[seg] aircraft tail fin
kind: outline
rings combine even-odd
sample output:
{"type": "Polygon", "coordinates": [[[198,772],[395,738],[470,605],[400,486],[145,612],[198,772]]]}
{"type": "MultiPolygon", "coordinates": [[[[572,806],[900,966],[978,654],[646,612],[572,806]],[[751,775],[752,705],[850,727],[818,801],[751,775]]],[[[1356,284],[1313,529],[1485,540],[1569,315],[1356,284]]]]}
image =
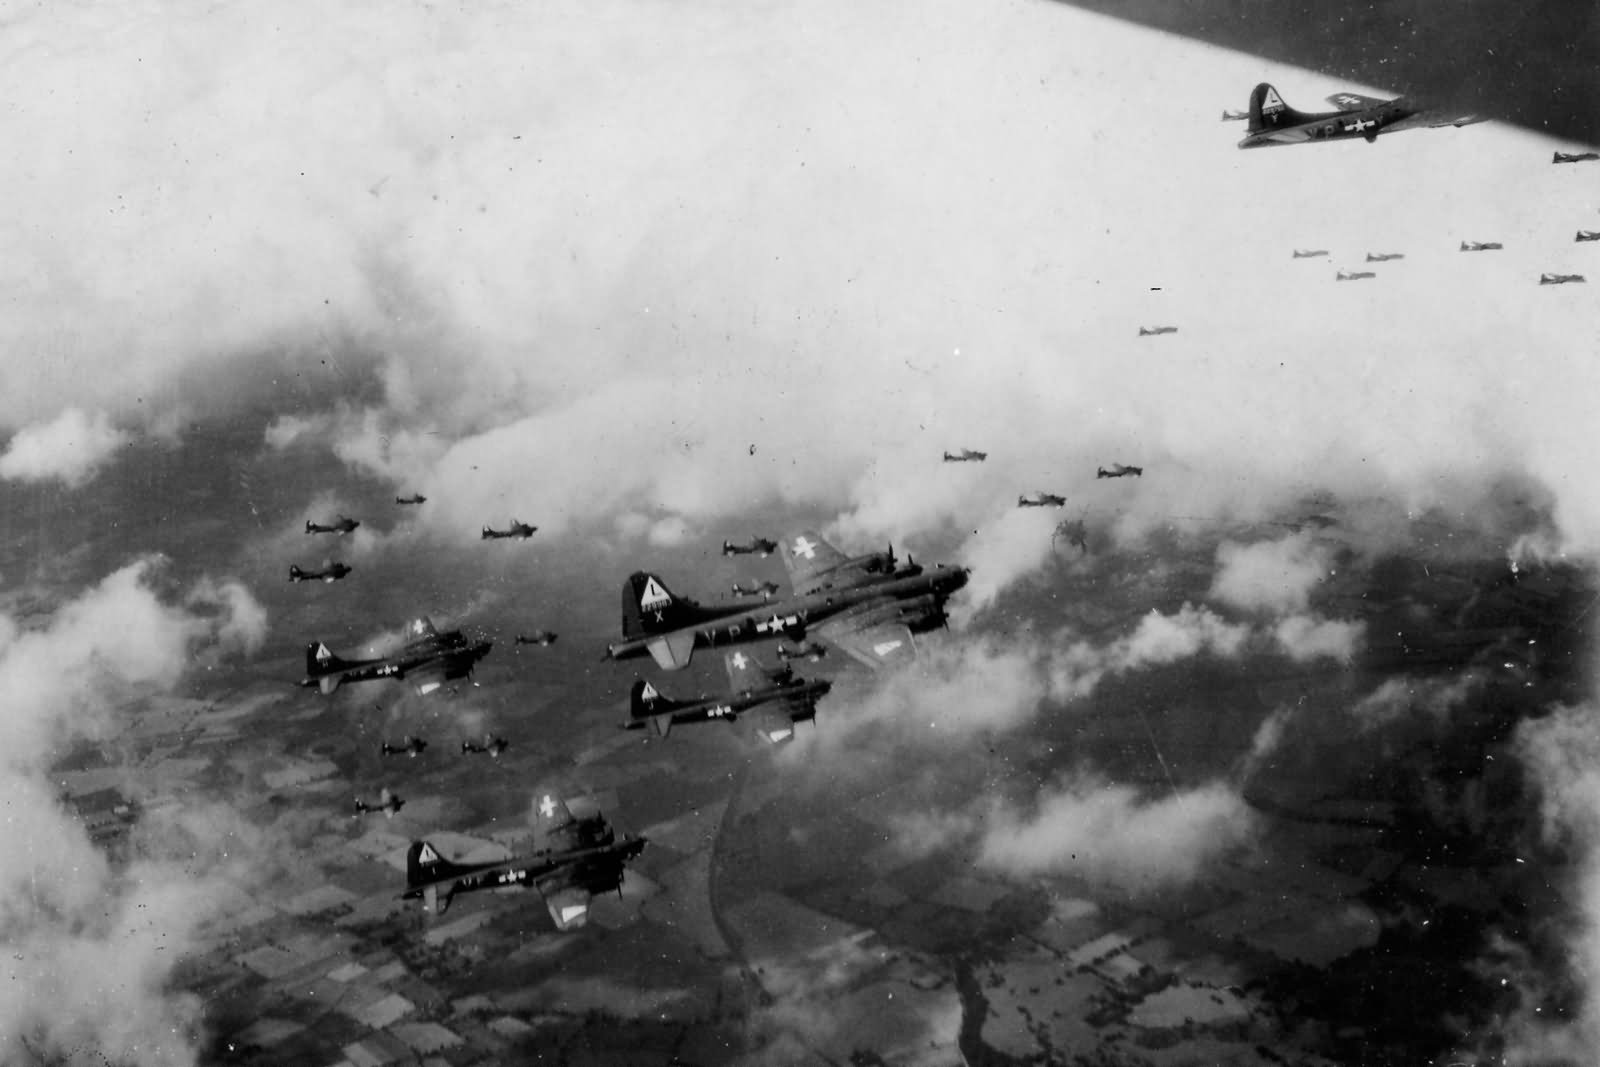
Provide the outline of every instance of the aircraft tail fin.
{"type": "Polygon", "coordinates": [[[630,711],[633,719],[656,718],[683,705],[679,702],[666,697],[657,690],[653,684],[643,679],[637,679],[632,688],[630,696],[630,711]]]}
{"type": "Polygon", "coordinates": [[[1248,132],[1253,133],[1299,124],[1307,120],[1303,114],[1289,107],[1272,84],[1263,82],[1257,85],[1251,94],[1248,121],[1248,132]]]}
{"type": "Polygon", "coordinates": [[[305,579],[304,572],[296,565],[290,565],[289,570],[289,579],[293,582],[299,582],[305,579]]]}
{"type": "Polygon", "coordinates": [[[434,846],[425,840],[412,842],[407,855],[407,884],[409,889],[420,890],[427,911],[440,916],[448,909],[453,893],[453,887],[440,894],[438,890],[438,884],[467,869],[442,858],[434,846]]]}
{"type": "Polygon", "coordinates": [[[658,576],[645,572],[635,572],[625,583],[622,593],[622,627],[624,639],[632,639],[654,634],[665,633],[693,624],[698,618],[693,605],[674,596],[658,576]]]}

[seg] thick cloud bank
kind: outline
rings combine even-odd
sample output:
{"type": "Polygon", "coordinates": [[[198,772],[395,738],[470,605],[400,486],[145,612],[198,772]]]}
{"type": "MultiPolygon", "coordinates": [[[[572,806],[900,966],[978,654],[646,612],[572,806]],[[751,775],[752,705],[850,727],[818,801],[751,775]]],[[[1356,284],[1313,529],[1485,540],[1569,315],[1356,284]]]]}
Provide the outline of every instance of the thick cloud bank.
{"type": "MultiPolygon", "coordinates": [[[[157,820],[136,830],[136,858],[117,868],[90,841],[82,823],[64,811],[46,772],[53,758],[76,739],[108,736],[134,697],[156,696],[177,686],[197,656],[225,656],[258,650],[265,633],[265,615],[248,591],[233,581],[206,581],[174,597],[159,594],[161,561],[147,558],[117,571],[57,610],[42,626],[0,617],[0,686],[11,696],[0,726],[0,787],[8,806],[0,831],[0,940],[10,973],[0,988],[0,1060],[192,1064],[198,1009],[196,997],[172,993],[170,979],[215,899],[217,881],[241,861],[239,846],[212,851],[188,833],[174,836],[157,820]]],[[[206,840],[234,839],[240,830],[230,818],[207,817],[206,840]]]]}

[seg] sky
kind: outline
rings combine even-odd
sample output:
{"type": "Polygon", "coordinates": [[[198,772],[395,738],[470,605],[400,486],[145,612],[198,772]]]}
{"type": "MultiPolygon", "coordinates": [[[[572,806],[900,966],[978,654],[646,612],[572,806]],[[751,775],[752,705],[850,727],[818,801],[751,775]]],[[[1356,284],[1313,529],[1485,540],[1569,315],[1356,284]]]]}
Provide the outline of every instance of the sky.
{"type": "MultiPolygon", "coordinates": [[[[1382,93],[1044,2],[582,4],[563,0],[450,9],[418,4],[49,5],[10,14],[0,51],[1,157],[0,479],[74,499],[139,457],[201,448],[198,425],[260,426],[254,463],[357,473],[431,502],[390,529],[369,526],[346,547],[356,565],[476,541],[481,524],[529,520],[553,558],[600,549],[619,561],[661,559],[781,515],[804,515],[847,548],[895,546],[975,566],[956,629],[981,628],[982,610],[1045,564],[1057,512],[1016,512],[1017,492],[1057,491],[1107,539],[1135,545],[1169,522],[1269,517],[1319,491],[1486,524],[1508,484],[1550,508],[1548,529],[1516,551],[1591,563],[1600,544],[1600,503],[1586,447],[1600,377],[1591,286],[1539,287],[1540,272],[1600,273],[1572,231],[1597,226],[1595,171],[1549,165],[1558,142],[1496,123],[1331,145],[1240,153],[1241,125],[1217,120],[1265,79],[1302,110],[1338,89],[1382,93]],[[1369,281],[1335,282],[1372,252],[1404,252],[1369,281]],[[1141,463],[1144,478],[1097,482],[1096,466],[1141,463]],[[987,463],[944,467],[940,452],[986,449],[987,463]],[[1502,252],[1461,254],[1466,240],[1504,242],[1502,252]],[[1328,248],[1328,258],[1292,260],[1294,248],[1328,248]]],[[[1142,665],[1274,642],[1297,657],[1339,659],[1361,638],[1351,623],[1310,613],[1304,589],[1330,558],[1307,536],[1219,551],[1214,604],[1165,605],[1128,634],[1053,636],[1022,652],[973,635],[940,679],[987,678],[985,726],[1142,665]]],[[[1049,864],[1050,826],[1119,826],[1143,841],[1177,813],[1226,848],[1242,836],[1237,791],[1198,782],[1176,808],[1072,777],[991,811],[981,855],[1006,869],[1049,864]]],[[[94,614],[95,596],[147,591],[189,643],[222,616],[285,648],[238,575],[245,557],[280,558],[298,533],[249,533],[229,568],[154,588],[142,569],[83,574],[54,587],[40,640],[94,614]]],[[[106,702],[48,706],[25,723],[45,737],[93,733],[106,702]]],[[[289,493],[311,519],[356,506],[308,474],[289,493]]],[[[49,744],[24,748],[14,773],[33,783],[45,767],[49,744]]],[[[1591,823],[1552,803],[1552,831],[1593,837],[1591,823]]],[[[1118,854],[1106,869],[1131,881],[1154,876],[1118,854]]],[[[1592,791],[1592,762],[1557,779],[1592,791]]],[[[111,676],[113,688],[178,682],[157,678],[111,676]]],[[[866,697],[893,714],[896,682],[866,697]]],[[[130,533],[125,553],[159,551],[130,533]]]]}

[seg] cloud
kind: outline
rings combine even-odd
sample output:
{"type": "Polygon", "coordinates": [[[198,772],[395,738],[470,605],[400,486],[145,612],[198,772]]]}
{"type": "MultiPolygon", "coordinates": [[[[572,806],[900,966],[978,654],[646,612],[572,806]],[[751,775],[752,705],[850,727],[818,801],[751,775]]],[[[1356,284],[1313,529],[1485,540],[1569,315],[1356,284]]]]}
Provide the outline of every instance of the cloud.
{"type": "Polygon", "coordinates": [[[1218,569],[1208,596],[1237,608],[1280,613],[1306,610],[1312,590],[1328,573],[1331,563],[1331,551],[1324,545],[1313,543],[1310,533],[1300,533],[1281,540],[1246,545],[1225,541],[1217,547],[1218,569]]]}
{"type": "Polygon", "coordinates": [[[1333,658],[1348,663],[1360,646],[1365,634],[1365,623],[1359,620],[1353,621],[1326,619],[1313,614],[1296,614],[1280,620],[1272,628],[1272,634],[1282,649],[1296,662],[1306,662],[1319,658],[1333,658]]]}
{"type": "Polygon", "coordinates": [[[1141,798],[1135,788],[1088,779],[1065,783],[1039,797],[1029,813],[998,805],[990,814],[979,852],[979,864],[1020,878],[1048,874],[1071,875],[1137,893],[1194,882],[1208,864],[1248,841],[1254,829],[1253,815],[1234,789],[1218,782],[1155,799],[1141,798]]]}
{"type": "Polygon", "coordinates": [[[90,481],[101,466],[132,439],[131,435],[114,427],[106,412],[86,413],[78,407],[69,407],[49,422],[31,425],[15,433],[0,460],[0,477],[27,482],[59,480],[69,488],[78,488],[90,481]]]}
{"type": "Polygon", "coordinates": [[[237,820],[226,811],[205,816],[202,828],[197,811],[151,812],[136,830],[133,861],[116,871],[90,842],[82,823],[62,809],[46,772],[52,756],[76,739],[106,736],[117,727],[116,716],[140,697],[171,691],[198,654],[216,656],[258,648],[265,628],[265,613],[238,582],[205,580],[174,598],[165,596],[161,562],[152,556],[120,569],[57,610],[40,625],[26,626],[0,615],[0,683],[14,700],[0,724],[0,792],[7,796],[8,817],[0,822],[0,853],[10,858],[0,873],[0,929],[15,978],[0,988],[0,1049],[31,1057],[84,1056],[153,1064],[192,1064],[200,1010],[198,997],[172,991],[172,976],[219,896],[219,880],[238,875],[249,849],[207,851],[203,841],[242,841],[237,820]]]}
{"type": "Polygon", "coordinates": [[[1230,659],[1240,654],[1251,632],[1249,625],[1229,623],[1208,609],[1185,603],[1174,615],[1163,615],[1153,611],[1143,617],[1133,632],[1101,648],[1079,640],[1053,651],[1049,661],[1050,693],[1058,701],[1087,697],[1107,674],[1123,673],[1149,666],[1163,665],[1204,653],[1230,659]]]}
{"type": "Polygon", "coordinates": [[[1482,683],[1482,677],[1473,672],[1464,672],[1453,677],[1440,679],[1400,676],[1387,679],[1376,689],[1362,698],[1350,708],[1350,713],[1364,729],[1370,730],[1405,721],[1420,722],[1436,727],[1445,725],[1451,712],[1472,694],[1482,683]],[[1418,712],[1427,717],[1418,719],[1418,712]]]}

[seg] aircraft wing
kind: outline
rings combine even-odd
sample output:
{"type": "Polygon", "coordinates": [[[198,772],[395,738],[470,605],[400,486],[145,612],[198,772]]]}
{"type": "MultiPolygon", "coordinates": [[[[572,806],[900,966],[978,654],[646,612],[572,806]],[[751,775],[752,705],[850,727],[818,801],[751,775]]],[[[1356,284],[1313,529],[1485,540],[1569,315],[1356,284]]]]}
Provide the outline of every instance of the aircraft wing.
{"type": "Polygon", "coordinates": [[[834,571],[849,558],[822,538],[813,530],[807,529],[786,538],[779,546],[783,561],[788,572],[793,593],[797,597],[803,597],[817,590],[820,575],[834,571]]]}
{"type": "Polygon", "coordinates": [[[556,927],[562,931],[578,928],[586,925],[591,897],[589,890],[580,885],[570,883],[550,892],[540,890],[556,927]]]}
{"type": "MultiPolygon", "coordinates": [[[[874,669],[916,658],[916,647],[909,627],[900,622],[882,622],[861,624],[859,616],[866,613],[858,610],[829,618],[813,629],[815,634],[829,641],[854,658],[874,669]]],[[[864,605],[873,608],[877,604],[864,605]]]]}
{"type": "Polygon", "coordinates": [[[1326,97],[1327,102],[1342,111],[1358,111],[1388,103],[1387,99],[1366,96],[1350,92],[1339,92],[1326,97]]]}
{"type": "Polygon", "coordinates": [[[444,686],[449,676],[444,663],[440,661],[434,661],[422,667],[408,672],[405,676],[411,683],[419,695],[429,695],[444,686]]]}
{"type": "Polygon", "coordinates": [[[696,638],[693,630],[682,630],[651,639],[647,645],[647,649],[657,664],[664,670],[678,670],[687,666],[691,660],[696,638]]]}
{"type": "Polygon", "coordinates": [[[794,721],[786,709],[786,704],[776,702],[763,705],[740,715],[741,721],[747,721],[763,740],[776,745],[792,740],[795,730],[794,721]]]}

